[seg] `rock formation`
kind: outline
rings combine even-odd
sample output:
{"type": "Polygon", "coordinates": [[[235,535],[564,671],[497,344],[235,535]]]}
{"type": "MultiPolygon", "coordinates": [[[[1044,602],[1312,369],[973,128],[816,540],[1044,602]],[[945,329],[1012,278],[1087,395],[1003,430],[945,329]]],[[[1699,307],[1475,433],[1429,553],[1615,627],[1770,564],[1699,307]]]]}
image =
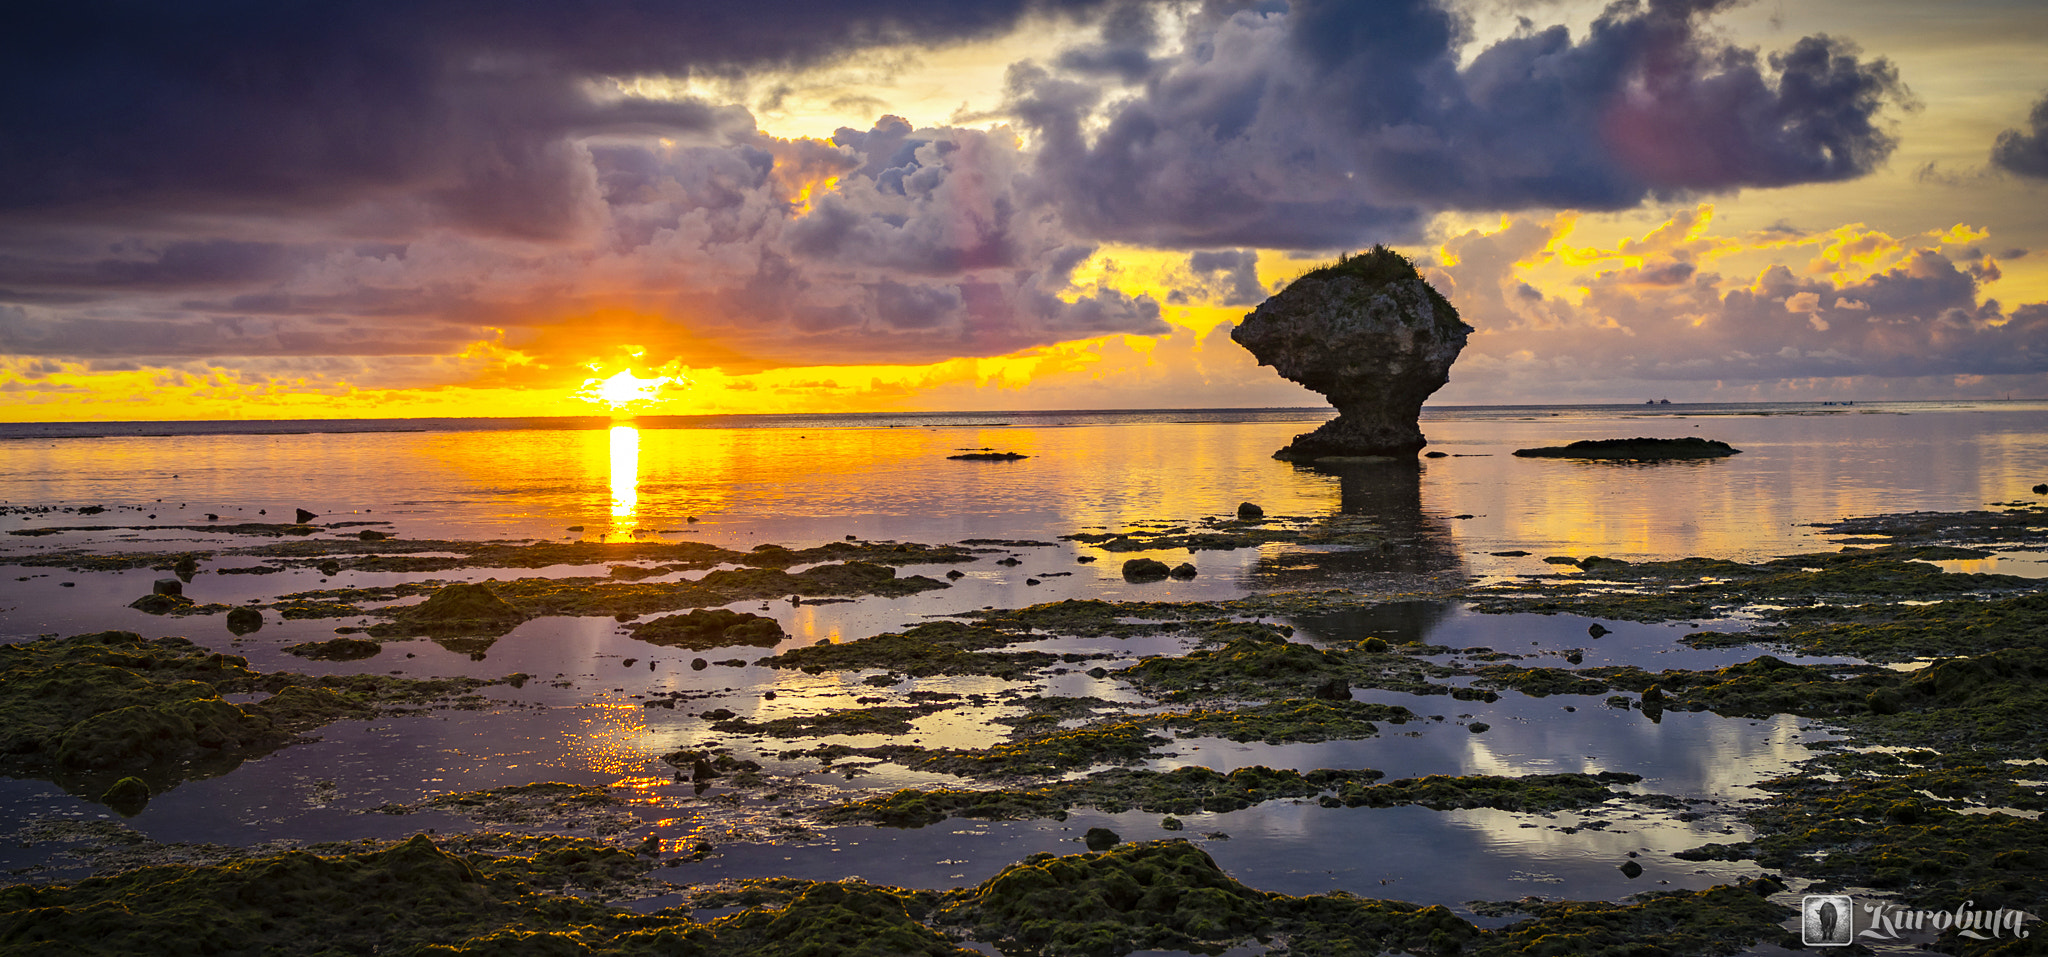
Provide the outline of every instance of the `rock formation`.
{"type": "Polygon", "coordinates": [[[1233,339],[1283,376],[1327,397],[1340,414],[1314,431],[1300,435],[1275,458],[1303,461],[1335,457],[1414,455],[1427,444],[1417,422],[1424,400],[1448,381],[1448,371],[1472,331],[1443,296],[1430,286],[1404,257],[1381,245],[1374,250],[1307,273],[1255,309],[1232,332],[1233,339]]]}

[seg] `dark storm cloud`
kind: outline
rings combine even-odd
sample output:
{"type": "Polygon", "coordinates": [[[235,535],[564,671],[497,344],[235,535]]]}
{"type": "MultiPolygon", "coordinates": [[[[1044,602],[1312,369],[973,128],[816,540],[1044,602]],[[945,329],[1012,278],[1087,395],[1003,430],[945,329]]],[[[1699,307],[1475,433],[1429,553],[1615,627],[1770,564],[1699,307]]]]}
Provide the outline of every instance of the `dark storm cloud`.
{"type": "Polygon", "coordinates": [[[760,64],[793,65],[872,43],[927,43],[988,35],[1011,26],[1030,9],[1087,7],[1093,0],[984,0],[935,4],[912,0],[758,0],[746,4],[569,0],[476,4],[456,0],[105,2],[14,4],[0,31],[0,215],[89,213],[116,219],[142,210],[297,211],[404,194],[424,205],[430,220],[481,232],[531,238],[559,236],[581,224],[591,165],[573,138],[608,132],[706,133],[752,128],[743,112],[687,102],[659,102],[604,95],[601,79],[649,72],[728,71],[760,64]]]}
{"type": "Polygon", "coordinates": [[[2032,105],[2028,121],[2029,130],[2007,129],[2000,133],[1991,152],[1992,165],[2012,173],[2028,177],[2048,179],[2048,94],[2032,105]]]}
{"type": "Polygon", "coordinates": [[[1715,41],[1703,23],[1728,0],[1618,2],[1576,40],[1565,28],[1529,29],[1487,47],[1459,66],[1465,26],[1458,16],[1427,0],[1386,3],[1297,0],[1287,7],[1209,8],[1193,18],[1175,54],[1154,57],[1139,95],[1107,102],[1070,72],[1029,65],[1011,72],[1009,110],[1039,141],[1038,167],[1070,222],[1093,236],[1169,246],[1233,244],[1317,249],[1411,235],[1418,224],[1436,211],[1542,207],[1627,208],[1655,195],[1849,179],[1874,170],[1896,145],[1881,121],[1887,107],[1906,105],[1909,95],[1889,61],[1867,60],[1847,41],[1813,35],[1769,56],[1715,41]]]}

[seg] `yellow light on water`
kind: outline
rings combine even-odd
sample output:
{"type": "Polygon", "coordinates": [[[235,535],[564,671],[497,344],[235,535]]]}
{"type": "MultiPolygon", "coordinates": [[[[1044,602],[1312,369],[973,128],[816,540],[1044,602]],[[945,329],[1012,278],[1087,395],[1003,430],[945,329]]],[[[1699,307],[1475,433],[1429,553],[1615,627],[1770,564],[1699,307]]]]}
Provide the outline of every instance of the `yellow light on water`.
{"type": "Polygon", "coordinates": [[[638,468],[640,444],[639,429],[629,425],[615,425],[610,430],[610,481],[612,496],[611,512],[615,522],[634,518],[637,507],[638,468]]]}

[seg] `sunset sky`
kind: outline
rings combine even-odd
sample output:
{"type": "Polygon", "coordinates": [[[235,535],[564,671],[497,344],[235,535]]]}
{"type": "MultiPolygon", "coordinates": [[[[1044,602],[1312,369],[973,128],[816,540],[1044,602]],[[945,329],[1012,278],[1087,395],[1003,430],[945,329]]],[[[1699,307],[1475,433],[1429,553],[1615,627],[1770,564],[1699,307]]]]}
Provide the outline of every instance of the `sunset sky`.
{"type": "Polygon", "coordinates": [[[0,421],[589,414],[625,397],[653,413],[1279,406],[1321,404],[1229,341],[1230,324],[1309,265],[1381,242],[1408,253],[1476,329],[1437,404],[2048,397],[2048,5],[2034,0],[1756,0],[1141,3],[1008,0],[679,0],[97,2],[15,5],[0,23],[0,421]]]}

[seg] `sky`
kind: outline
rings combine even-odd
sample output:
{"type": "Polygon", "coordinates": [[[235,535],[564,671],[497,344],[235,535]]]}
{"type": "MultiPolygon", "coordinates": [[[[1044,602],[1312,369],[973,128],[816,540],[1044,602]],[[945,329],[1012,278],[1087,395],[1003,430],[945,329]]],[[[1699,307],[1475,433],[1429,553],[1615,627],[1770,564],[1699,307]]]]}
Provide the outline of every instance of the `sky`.
{"type": "Polygon", "coordinates": [[[1322,399],[1260,367],[1227,334],[1262,299],[1314,265],[1381,243],[1406,253],[1476,329],[1436,404],[2048,398],[2048,5],[2032,0],[1646,0],[1603,4],[1552,0],[952,0],[677,0],[82,1],[0,13],[0,335],[0,421],[1314,406],[1322,399]]]}

